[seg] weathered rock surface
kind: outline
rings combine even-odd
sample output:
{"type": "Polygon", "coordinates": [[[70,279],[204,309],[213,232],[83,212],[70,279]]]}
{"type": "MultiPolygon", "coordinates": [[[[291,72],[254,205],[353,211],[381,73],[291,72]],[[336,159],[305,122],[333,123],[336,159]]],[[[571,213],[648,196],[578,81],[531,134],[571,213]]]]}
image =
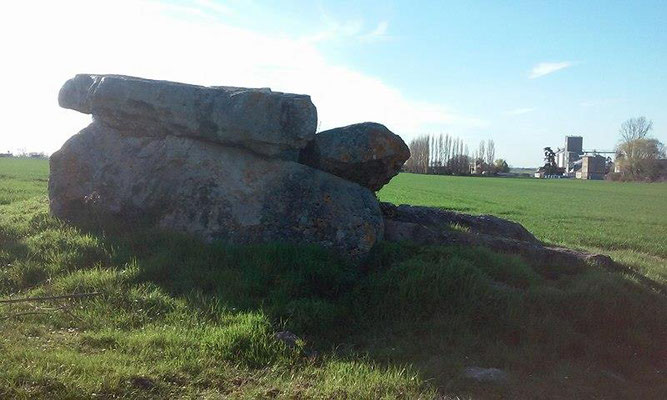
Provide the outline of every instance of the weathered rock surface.
{"type": "Polygon", "coordinates": [[[90,211],[84,199],[95,195],[95,212],[114,215],[126,219],[150,217],[157,226],[170,230],[192,233],[208,240],[218,239],[235,244],[272,242],[311,243],[334,249],[353,260],[364,256],[383,235],[383,222],[378,203],[371,191],[346,180],[295,162],[261,157],[241,148],[227,147],[178,135],[160,137],[140,135],[135,132],[121,132],[97,121],[66,142],[50,159],[51,174],[49,184],[50,207],[53,214],[62,218],[74,220],[90,211]]]}
{"type": "Polygon", "coordinates": [[[208,241],[219,240],[234,244],[278,242],[322,245],[354,261],[361,260],[379,240],[409,241],[421,244],[453,244],[488,247],[497,251],[521,255],[538,264],[571,266],[595,265],[620,269],[609,257],[545,246],[519,224],[488,215],[474,216],[425,207],[399,206],[378,202],[373,193],[395,176],[410,154],[404,142],[382,125],[368,122],[334,129],[315,135],[317,120],[316,110],[308,96],[273,92],[269,89],[250,89],[227,87],[207,87],[113,75],[78,75],[63,86],[58,97],[62,106],[93,115],[93,123],[69,140],[50,159],[49,197],[51,213],[74,222],[84,218],[113,216],[130,221],[141,219],[164,229],[194,234],[208,241]]]}
{"type": "Polygon", "coordinates": [[[397,206],[389,203],[381,203],[383,214],[388,218],[397,222],[405,222],[417,224],[435,231],[465,229],[472,233],[496,236],[533,243],[540,243],[526,228],[515,222],[489,215],[481,215],[475,216],[436,208],[419,206],[401,205],[397,206]]]}
{"type": "Polygon", "coordinates": [[[404,163],[410,156],[409,148],[400,137],[389,130],[383,125],[376,123],[366,122],[333,129],[317,134],[301,153],[300,162],[360,184],[374,191],[378,190],[387,183],[397,174],[404,163]]]}
{"type": "Polygon", "coordinates": [[[468,367],[463,372],[463,377],[470,379],[480,382],[495,383],[505,383],[508,381],[509,375],[504,371],[500,369],[494,368],[468,367]]]}
{"type": "Polygon", "coordinates": [[[594,266],[615,270],[622,268],[606,255],[587,253],[565,248],[545,246],[524,228],[520,224],[491,216],[474,216],[433,208],[402,205],[398,206],[387,203],[381,203],[385,224],[384,239],[393,242],[409,242],[428,245],[446,245],[483,246],[502,253],[521,255],[535,265],[558,266],[558,271],[544,271],[547,275],[551,273],[574,272],[583,267],[594,266]]]}
{"type": "Polygon", "coordinates": [[[314,137],[317,124],[317,112],[309,96],[274,92],[269,89],[253,89],[230,87],[209,87],[115,75],[89,75],[81,74],[66,82],[59,94],[59,102],[62,107],[93,115],[95,119],[128,135],[151,136],[185,136],[216,143],[243,147],[257,153],[296,161],[299,152],[314,137]]]}

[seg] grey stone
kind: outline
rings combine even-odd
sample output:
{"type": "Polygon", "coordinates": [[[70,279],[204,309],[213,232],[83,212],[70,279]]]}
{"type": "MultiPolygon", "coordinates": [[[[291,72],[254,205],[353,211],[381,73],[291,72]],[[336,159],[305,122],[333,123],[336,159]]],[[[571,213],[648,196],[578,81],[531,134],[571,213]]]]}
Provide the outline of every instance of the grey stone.
{"type": "Polygon", "coordinates": [[[378,190],[387,183],[399,172],[403,164],[410,156],[409,148],[400,137],[389,130],[383,125],[377,123],[365,122],[344,127],[340,127],[319,133],[306,147],[301,153],[300,162],[360,184],[374,191],[378,190]]]}
{"type": "Polygon", "coordinates": [[[627,272],[629,268],[624,268],[605,255],[588,253],[560,247],[550,247],[543,244],[518,223],[487,215],[475,216],[435,208],[403,205],[398,206],[388,203],[380,203],[385,224],[384,240],[392,242],[410,242],[423,245],[441,245],[480,246],[489,248],[502,253],[520,255],[534,265],[557,267],[557,269],[546,268],[542,272],[548,276],[556,276],[563,273],[574,273],[591,266],[601,267],[606,269],[627,272]],[[461,226],[469,231],[460,231],[461,226]],[[453,224],[458,229],[451,229],[453,224]]]}
{"type": "Polygon", "coordinates": [[[401,205],[397,206],[389,203],[380,203],[384,215],[396,221],[415,223],[436,231],[458,229],[467,229],[470,233],[490,235],[533,243],[540,243],[527,229],[525,229],[521,224],[490,215],[481,215],[475,216],[437,208],[419,206],[401,205]]]}
{"type": "Polygon", "coordinates": [[[467,367],[463,373],[464,377],[480,382],[495,383],[506,383],[509,377],[505,371],[495,368],[467,367]]]}
{"type": "Polygon", "coordinates": [[[216,143],[242,147],[263,155],[293,160],[298,159],[298,152],[314,137],[317,124],[317,112],[309,96],[274,92],[269,89],[254,89],[231,87],[209,87],[115,75],[91,75],[81,74],[66,82],[59,93],[59,104],[63,107],[94,115],[94,119],[129,135],[163,136],[167,135],[186,136],[216,143]]]}
{"type": "Polygon", "coordinates": [[[284,343],[287,347],[291,348],[295,348],[298,344],[301,339],[295,334],[289,331],[279,331],[274,334],[274,338],[279,341],[284,343]]]}
{"type": "Polygon", "coordinates": [[[50,159],[51,173],[49,183],[50,208],[54,215],[72,221],[85,217],[92,212],[126,219],[147,218],[161,228],[194,234],[208,241],[219,240],[235,244],[275,242],[316,244],[332,249],[353,260],[360,260],[383,235],[384,226],[379,206],[372,192],[356,184],[296,162],[261,157],[241,148],[228,147],[181,136],[156,137],[118,131],[99,122],[95,122],[68,140],[50,159]]]}

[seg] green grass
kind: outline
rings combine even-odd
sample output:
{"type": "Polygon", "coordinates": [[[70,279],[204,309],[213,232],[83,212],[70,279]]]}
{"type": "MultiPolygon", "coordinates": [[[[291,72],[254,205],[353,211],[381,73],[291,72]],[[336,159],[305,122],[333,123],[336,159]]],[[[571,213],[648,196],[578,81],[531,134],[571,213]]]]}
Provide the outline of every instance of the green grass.
{"type": "Polygon", "coordinates": [[[378,196],[381,200],[399,204],[407,204],[440,207],[475,214],[491,214],[521,223],[541,240],[553,244],[607,254],[619,261],[634,267],[650,278],[663,283],[667,282],[667,184],[624,183],[601,181],[519,179],[501,178],[482,178],[405,174],[400,174],[379,192],[378,196]]]}
{"type": "Polygon", "coordinates": [[[0,158],[0,205],[9,204],[18,200],[29,198],[33,196],[45,195],[46,184],[48,180],[48,161],[39,159],[21,158],[0,158]]]}
{"type": "MultiPolygon", "coordinates": [[[[527,260],[497,254],[482,248],[381,244],[362,268],[352,266],[321,249],[276,244],[233,248],[220,243],[206,245],[185,236],[119,225],[85,230],[74,228],[48,215],[45,181],[47,169],[43,160],[0,160],[0,198],[7,200],[0,207],[0,298],[100,291],[97,297],[40,306],[73,305],[67,312],[54,310],[0,320],[0,398],[52,399],[125,398],[349,398],[663,398],[667,393],[667,299],[629,276],[593,268],[578,272],[536,269],[527,260]],[[511,373],[507,385],[479,384],[460,376],[466,366],[499,367],[511,373]],[[274,339],[274,332],[287,329],[303,338],[292,347],[274,339]]],[[[0,305],[0,318],[36,310],[27,304],[0,305]]],[[[410,176],[400,175],[396,184],[409,185],[410,176]]],[[[385,199],[395,188],[394,182],[380,196],[385,199]]],[[[479,183],[470,178],[469,187],[479,183]]]]}

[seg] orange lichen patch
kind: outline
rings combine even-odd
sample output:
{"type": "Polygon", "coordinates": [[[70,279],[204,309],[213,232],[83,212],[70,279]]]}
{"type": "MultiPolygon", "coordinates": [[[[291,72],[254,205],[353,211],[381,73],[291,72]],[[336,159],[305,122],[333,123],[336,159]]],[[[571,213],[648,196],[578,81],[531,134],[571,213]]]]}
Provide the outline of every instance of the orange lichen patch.
{"type": "Polygon", "coordinates": [[[364,232],[361,238],[360,248],[364,248],[369,249],[376,243],[377,239],[376,232],[370,224],[366,223],[361,227],[364,232]]]}

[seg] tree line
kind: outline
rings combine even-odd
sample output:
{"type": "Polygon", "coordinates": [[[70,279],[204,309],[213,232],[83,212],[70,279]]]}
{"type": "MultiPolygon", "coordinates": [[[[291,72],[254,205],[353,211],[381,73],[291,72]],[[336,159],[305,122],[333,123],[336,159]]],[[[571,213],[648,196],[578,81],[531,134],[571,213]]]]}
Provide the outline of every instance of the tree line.
{"type": "Polygon", "coordinates": [[[493,140],[481,141],[477,149],[471,153],[468,145],[462,139],[445,134],[437,135],[423,135],[413,139],[409,145],[411,155],[403,169],[408,172],[426,174],[459,175],[468,175],[472,173],[481,174],[491,174],[499,172],[509,172],[509,166],[503,159],[495,160],[495,144],[493,140]]]}

